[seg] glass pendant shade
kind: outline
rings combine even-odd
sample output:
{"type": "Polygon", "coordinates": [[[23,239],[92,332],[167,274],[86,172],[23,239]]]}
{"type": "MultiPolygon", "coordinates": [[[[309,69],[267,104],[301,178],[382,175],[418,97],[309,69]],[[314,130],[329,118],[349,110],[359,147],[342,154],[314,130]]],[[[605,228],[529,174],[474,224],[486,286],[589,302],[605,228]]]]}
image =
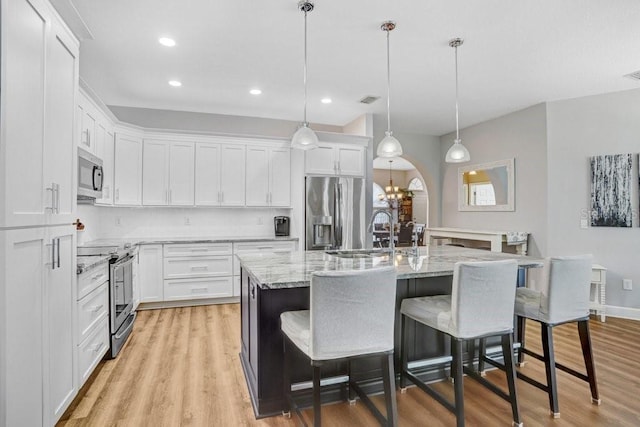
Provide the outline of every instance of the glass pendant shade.
{"type": "Polygon", "coordinates": [[[309,150],[318,147],[318,138],[314,131],[309,127],[307,123],[303,123],[299,128],[294,134],[291,141],[291,147],[294,149],[309,150]]]}
{"type": "Polygon", "coordinates": [[[470,155],[467,149],[462,143],[460,139],[456,139],[453,144],[449,149],[446,154],[445,162],[450,163],[458,163],[470,161],[470,155]]]}
{"type": "Polygon", "coordinates": [[[379,144],[377,148],[377,157],[390,158],[402,156],[403,152],[402,147],[399,141],[394,137],[390,131],[385,132],[386,135],[379,144]]]}

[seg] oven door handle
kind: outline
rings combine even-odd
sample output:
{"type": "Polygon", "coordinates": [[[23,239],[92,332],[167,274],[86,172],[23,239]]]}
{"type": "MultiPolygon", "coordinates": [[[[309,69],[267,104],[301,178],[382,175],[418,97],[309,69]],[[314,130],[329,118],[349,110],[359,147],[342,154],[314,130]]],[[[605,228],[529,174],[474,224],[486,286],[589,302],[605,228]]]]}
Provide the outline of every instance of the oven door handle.
{"type": "Polygon", "coordinates": [[[137,312],[133,311],[129,317],[126,320],[131,319],[129,325],[123,330],[115,335],[115,339],[118,340],[123,336],[129,333],[129,332],[132,328],[134,324],[134,322],[137,316],[137,312]]]}

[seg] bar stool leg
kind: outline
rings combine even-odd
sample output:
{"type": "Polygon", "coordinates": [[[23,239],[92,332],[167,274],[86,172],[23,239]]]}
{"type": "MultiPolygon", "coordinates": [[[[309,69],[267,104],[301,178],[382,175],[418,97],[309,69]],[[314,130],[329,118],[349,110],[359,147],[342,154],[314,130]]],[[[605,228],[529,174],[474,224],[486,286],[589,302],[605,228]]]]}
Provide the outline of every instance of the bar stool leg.
{"type": "Polygon", "coordinates": [[[287,340],[285,337],[283,340],[284,366],[283,367],[283,394],[285,398],[285,406],[282,412],[284,417],[291,418],[291,406],[290,402],[291,386],[291,377],[290,372],[291,358],[290,351],[287,350],[287,340]]]}
{"type": "Polygon", "coordinates": [[[382,358],[384,393],[385,393],[387,426],[392,427],[397,426],[397,406],[396,401],[394,364],[393,353],[381,357],[382,358]]]}
{"type": "Polygon", "coordinates": [[[401,361],[400,376],[400,385],[401,393],[405,393],[407,385],[406,384],[406,376],[405,374],[408,367],[407,344],[408,346],[407,327],[407,317],[401,314],[401,340],[400,357],[401,361]]]}
{"type": "Polygon", "coordinates": [[[526,318],[521,316],[517,316],[516,335],[516,339],[520,344],[520,348],[518,352],[517,366],[524,366],[525,362],[524,360],[525,336],[526,318]]]}
{"type": "Polygon", "coordinates": [[[590,337],[589,320],[583,320],[578,322],[578,328],[584,360],[590,387],[592,399],[592,403],[599,405],[601,402],[598,391],[596,377],[592,348],[590,337]]]}
{"type": "Polygon", "coordinates": [[[356,400],[354,394],[354,390],[352,386],[353,383],[355,382],[352,375],[352,368],[351,359],[348,359],[347,363],[348,367],[348,375],[349,379],[347,383],[347,398],[349,402],[350,405],[354,405],[356,404],[356,400]]]}
{"type": "Polygon", "coordinates": [[[486,338],[480,338],[479,341],[479,355],[478,368],[478,372],[481,376],[485,376],[486,375],[485,368],[485,362],[484,358],[486,354],[486,338]]]}
{"type": "Polygon", "coordinates": [[[321,410],[320,387],[320,366],[313,365],[313,401],[314,423],[314,427],[321,427],[321,410]]]}
{"type": "Polygon", "coordinates": [[[513,355],[513,339],[512,334],[506,334],[502,336],[502,346],[505,368],[508,386],[514,426],[522,426],[522,423],[520,419],[516,384],[515,363],[513,355]]]}
{"type": "Polygon", "coordinates": [[[560,415],[558,403],[557,384],[555,368],[555,362],[552,331],[552,326],[545,323],[541,324],[542,331],[542,343],[547,381],[547,385],[550,408],[552,414],[554,418],[559,418],[560,415]]]}
{"type": "Polygon", "coordinates": [[[464,399],[463,376],[462,353],[462,340],[452,338],[452,344],[451,346],[452,352],[451,375],[454,382],[455,406],[455,412],[458,427],[464,427],[465,423],[464,416],[464,399]]]}

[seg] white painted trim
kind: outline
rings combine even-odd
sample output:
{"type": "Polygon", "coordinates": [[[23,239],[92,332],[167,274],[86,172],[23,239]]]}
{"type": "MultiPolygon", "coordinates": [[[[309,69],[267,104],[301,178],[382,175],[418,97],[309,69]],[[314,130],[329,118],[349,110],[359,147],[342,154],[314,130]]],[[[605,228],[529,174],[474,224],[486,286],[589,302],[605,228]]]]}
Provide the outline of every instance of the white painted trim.
{"type": "Polygon", "coordinates": [[[640,320],[640,308],[621,307],[617,306],[612,306],[606,305],[605,312],[607,317],[612,317],[628,319],[633,320],[640,320]]]}

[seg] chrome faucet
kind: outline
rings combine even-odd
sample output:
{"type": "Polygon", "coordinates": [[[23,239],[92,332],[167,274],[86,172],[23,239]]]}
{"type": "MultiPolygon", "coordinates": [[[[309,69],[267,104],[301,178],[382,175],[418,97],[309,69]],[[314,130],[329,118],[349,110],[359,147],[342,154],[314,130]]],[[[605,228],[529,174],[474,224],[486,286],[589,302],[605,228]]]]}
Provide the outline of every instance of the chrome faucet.
{"type": "Polygon", "coordinates": [[[410,221],[405,224],[407,227],[411,225],[412,227],[413,233],[412,250],[413,252],[417,257],[418,253],[418,230],[413,221],[410,221]]]}
{"type": "Polygon", "coordinates": [[[368,227],[368,231],[372,231],[373,227],[373,222],[376,216],[381,213],[386,214],[389,218],[389,248],[392,252],[395,250],[394,237],[394,230],[395,226],[393,217],[393,213],[391,209],[386,209],[378,209],[374,211],[371,217],[370,222],[368,227]]]}

